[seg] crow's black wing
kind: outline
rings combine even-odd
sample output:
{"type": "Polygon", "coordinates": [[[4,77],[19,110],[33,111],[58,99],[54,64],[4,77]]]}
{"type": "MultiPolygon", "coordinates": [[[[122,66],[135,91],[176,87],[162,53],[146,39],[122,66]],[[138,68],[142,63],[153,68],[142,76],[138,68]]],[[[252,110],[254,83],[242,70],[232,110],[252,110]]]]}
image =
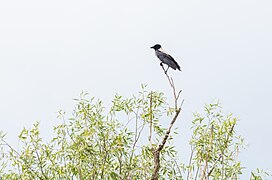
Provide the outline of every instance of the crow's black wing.
{"type": "Polygon", "coordinates": [[[156,53],[157,57],[165,64],[166,64],[175,70],[177,69],[180,70],[180,66],[178,64],[171,55],[168,54],[159,50],[157,50],[156,53]]]}

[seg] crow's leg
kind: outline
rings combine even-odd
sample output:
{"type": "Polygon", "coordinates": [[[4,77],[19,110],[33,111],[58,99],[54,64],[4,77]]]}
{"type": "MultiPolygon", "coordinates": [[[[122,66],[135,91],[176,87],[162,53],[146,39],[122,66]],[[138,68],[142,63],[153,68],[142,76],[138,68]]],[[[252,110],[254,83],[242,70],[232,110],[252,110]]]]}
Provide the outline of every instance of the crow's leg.
{"type": "Polygon", "coordinates": [[[169,68],[169,65],[166,71],[165,69],[162,62],[161,61],[160,65],[164,71],[166,75],[169,68]]]}
{"type": "Polygon", "coordinates": [[[167,75],[167,72],[169,68],[169,65],[165,72],[167,75]]]}

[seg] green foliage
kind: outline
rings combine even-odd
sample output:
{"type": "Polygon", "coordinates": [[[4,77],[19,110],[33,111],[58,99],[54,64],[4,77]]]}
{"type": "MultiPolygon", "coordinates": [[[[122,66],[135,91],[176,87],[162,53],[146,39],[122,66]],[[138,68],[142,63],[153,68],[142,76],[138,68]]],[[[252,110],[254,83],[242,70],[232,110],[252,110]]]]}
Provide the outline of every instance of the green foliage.
{"type": "Polygon", "coordinates": [[[267,178],[272,176],[272,174],[268,173],[268,172],[258,168],[255,170],[257,171],[251,172],[251,175],[250,180],[262,180],[263,178],[267,178]]]}
{"type": "MultiPolygon", "coordinates": [[[[138,95],[131,98],[123,98],[122,96],[116,95],[112,101],[112,105],[107,113],[101,101],[94,98],[86,99],[86,93],[82,93],[79,99],[76,99],[77,103],[71,117],[67,120],[63,111],[59,111],[59,118],[64,122],[54,127],[55,136],[50,142],[46,143],[41,139],[39,128],[39,123],[35,123],[31,129],[23,129],[19,136],[20,143],[22,146],[18,152],[6,142],[2,136],[3,147],[6,147],[7,151],[2,153],[2,164],[0,174],[3,179],[108,179],[146,179],[150,178],[153,168],[153,156],[147,143],[147,138],[141,137],[142,133],[148,130],[148,125],[151,118],[153,122],[155,134],[153,138],[154,144],[158,143],[158,139],[163,135],[164,130],[159,123],[159,118],[165,113],[167,105],[163,93],[155,92],[146,93],[144,85],[142,90],[138,95]],[[144,142],[139,145],[139,139],[144,142]],[[128,119],[126,123],[124,119],[128,119]]],[[[176,158],[176,152],[173,146],[168,145],[162,153],[162,168],[160,172],[161,176],[165,179],[172,179],[177,176],[176,170],[180,167],[167,160],[176,158]]]]}
{"type": "Polygon", "coordinates": [[[201,179],[208,179],[209,177],[215,179],[238,179],[242,169],[241,163],[238,159],[238,155],[241,148],[243,148],[244,141],[241,136],[237,136],[234,129],[237,123],[237,119],[230,114],[228,115],[223,115],[220,105],[218,103],[214,103],[205,106],[205,115],[195,114],[195,118],[192,123],[193,135],[190,142],[191,147],[192,151],[190,163],[188,167],[189,170],[188,175],[191,180],[197,177],[201,179]]]}
{"type": "MultiPolygon", "coordinates": [[[[71,117],[67,120],[65,112],[59,111],[59,118],[62,122],[54,127],[54,136],[48,143],[42,140],[39,129],[39,123],[35,123],[31,129],[23,129],[18,137],[21,145],[18,151],[5,141],[5,134],[0,134],[1,141],[0,172],[1,179],[22,179],[26,180],[41,179],[135,179],[151,179],[154,163],[151,148],[157,146],[165,134],[166,128],[159,123],[164,119],[171,119],[175,109],[168,105],[162,92],[147,92],[144,85],[140,93],[128,99],[116,94],[112,102],[112,106],[106,109],[101,101],[94,98],[87,99],[87,93],[82,93],[77,101],[71,117]]],[[[193,134],[190,143],[192,151],[190,162],[188,166],[183,165],[178,159],[176,148],[172,145],[173,137],[169,137],[165,147],[161,150],[159,178],[162,179],[238,179],[242,169],[241,163],[238,159],[238,154],[243,145],[243,139],[236,135],[235,128],[238,120],[231,115],[223,115],[220,105],[216,103],[205,106],[205,115],[196,114],[192,124],[193,134]]],[[[251,179],[261,179],[263,175],[262,171],[258,171],[251,174],[251,179]]]]}

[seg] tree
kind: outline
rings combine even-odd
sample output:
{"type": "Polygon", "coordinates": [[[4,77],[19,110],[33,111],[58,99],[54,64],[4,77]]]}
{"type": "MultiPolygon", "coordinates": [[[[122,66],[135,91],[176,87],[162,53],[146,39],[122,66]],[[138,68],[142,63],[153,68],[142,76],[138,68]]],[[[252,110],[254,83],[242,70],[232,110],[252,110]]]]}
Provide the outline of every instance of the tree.
{"type": "MultiPolygon", "coordinates": [[[[71,117],[67,120],[64,113],[60,110],[59,115],[63,122],[54,128],[55,136],[51,141],[47,143],[42,140],[39,130],[39,123],[34,124],[33,128],[29,129],[23,129],[19,136],[20,143],[22,146],[18,152],[4,140],[4,134],[1,135],[3,151],[2,155],[1,176],[4,179],[144,179],[152,177],[153,155],[149,144],[143,143],[139,146],[141,136],[150,130],[148,126],[151,114],[153,119],[152,127],[157,134],[153,134],[155,142],[164,135],[164,129],[159,123],[159,118],[165,113],[172,114],[172,110],[168,109],[163,94],[159,92],[152,92],[148,93],[143,85],[141,93],[131,98],[123,98],[122,96],[116,95],[113,100],[108,112],[106,112],[101,101],[94,98],[86,99],[86,93],[82,93],[76,105],[71,117]],[[128,123],[124,125],[118,119],[128,118],[128,123]],[[149,105],[152,101],[152,107],[149,105]],[[129,129],[134,128],[134,131],[129,129]]],[[[173,146],[166,146],[161,153],[162,155],[160,175],[167,177],[174,177],[176,172],[179,168],[178,164],[173,164],[167,159],[175,159],[176,153],[173,146]]]]}
{"type": "Polygon", "coordinates": [[[235,136],[235,132],[234,129],[238,120],[231,115],[231,114],[224,116],[221,111],[221,108],[218,103],[214,103],[205,106],[205,116],[201,116],[200,114],[195,114],[195,118],[192,123],[193,125],[193,135],[190,142],[191,148],[191,155],[187,177],[189,179],[194,177],[198,177],[200,179],[209,179],[210,176],[214,179],[237,179],[242,172],[242,168],[241,163],[238,159],[238,155],[243,144],[244,139],[239,136],[235,136]]]}
{"type": "MultiPolygon", "coordinates": [[[[176,91],[173,79],[165,73],[168,81],[173,91],[174,105],[169,105],[166,98],[162,92],[154,91],[146,91],[147,87],[143,84],[141,90],[138,94],[128,98],[116,95],[112,101],[112,105],[108,108],[104,107],[102,101],[93,97],[88,99],[88,93],[82,93],[76,103],[74,110],[68,119],[65,112],[59,111],[60,124],[54,127],[54,137],[48,142],[44,142],[39,132],[39,123],[35,123],[31,129],[23,129],[19,136],[21,146],[18,151],[5,140],[5,134],[1,132],[1,155],[0,176],[4,179],[101,179],[225,179],[238,179],[242,169],[241,163],[238,159],[238,154],[243,145],[243,139],[236,135],[235,128],[237,124],[236,118],[231,115],[224,115],[219,103],[213,103],[205,106],[205,115],[196,114],[192,124],[193,133],[190,144],[192,150],[188,166],[178,161],[178,153],[172,142],[177,131],[171,129],[180,115],[183,100],[179,102],[180,91],[176,91]],[[161,119],[170,119],[168,126],[162,126],[161,119]]],[[[250,179],[259,179],[263,176],[259,174],[253,172],[250,179]]]]}

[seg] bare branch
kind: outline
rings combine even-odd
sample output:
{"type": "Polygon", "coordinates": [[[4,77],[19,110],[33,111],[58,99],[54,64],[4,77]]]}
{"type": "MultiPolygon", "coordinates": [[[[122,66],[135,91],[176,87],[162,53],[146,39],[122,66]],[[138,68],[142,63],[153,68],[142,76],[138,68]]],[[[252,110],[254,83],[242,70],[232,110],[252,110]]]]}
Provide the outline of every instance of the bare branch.
{"type": "Polygon", "coordinates": [[[165,144],[167,139],[168,139],[169,135],[170,135],[171,129],[173,126],[175,122],[176,121],[179,114],[181,110],[181,108],[177,109],[177,110],[174,117],[171,122],[170,125],[167,130],[165,135],[161,143],[158,147],[157,150],[160,151],[162,150],[165,144]]]}
{"type": "Polygon", "coordinates": [[[154,158],[154,167],[151,179],[154,180],[158,180],[159,176],[160,162],[160,153],[164,147],[170,135],[171,131],[171,130],[179,115],[181,111],[181,107],[183,104],[184,100],[182,100],[181,104],[178,108],[178,100],[182,91],[181,90],[177,93],[173,78],[168,75],[167,72],[168,68],[166,71],[163,65],[161,63],[161,66],[166,76],[171,87],[173,92],[174,100],[175,114],[166,132],[164,138],[163,136],[162,142],[158,145],[156,149],[152,148],[151,148],[154,158]]]}

